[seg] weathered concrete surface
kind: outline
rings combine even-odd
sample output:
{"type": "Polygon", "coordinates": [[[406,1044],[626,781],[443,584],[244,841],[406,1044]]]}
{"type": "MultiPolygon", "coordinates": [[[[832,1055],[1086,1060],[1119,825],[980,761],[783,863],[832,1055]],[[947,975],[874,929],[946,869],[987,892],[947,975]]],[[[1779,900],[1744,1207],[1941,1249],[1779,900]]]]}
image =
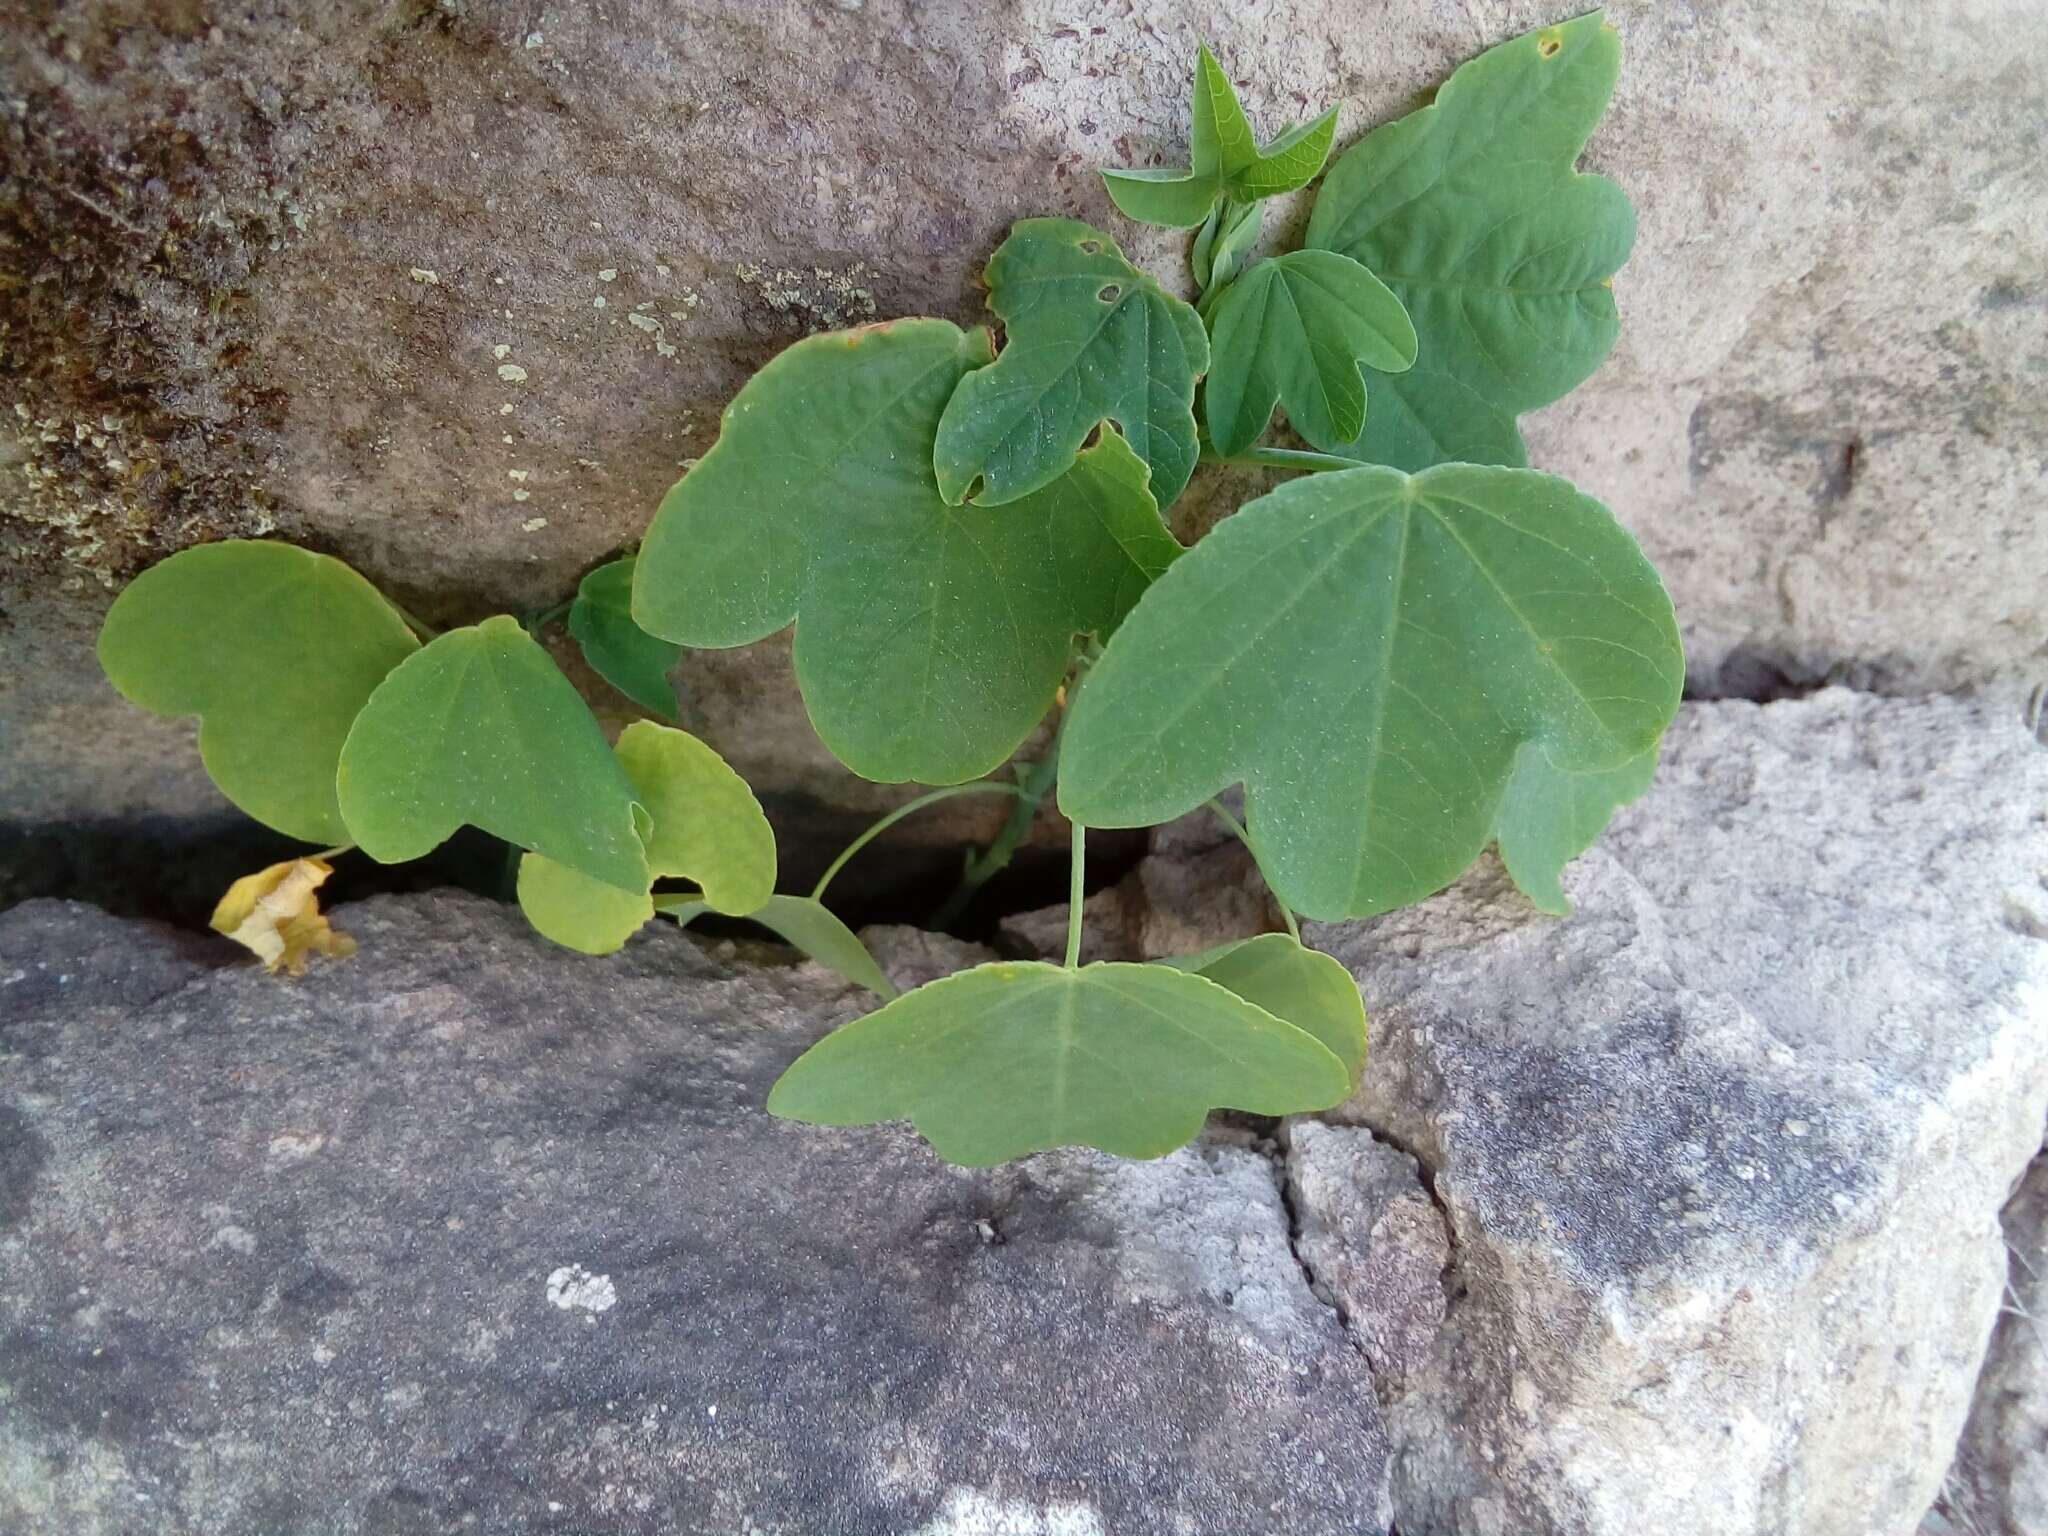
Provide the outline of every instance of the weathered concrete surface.
{"type": "MultiPolygon", "coordinates": [[[[1118,220],[1091,168],[1180,154],[1193,38],[1213,40],[1264,126],[1340,100],[1346,139],[1402,110],[1476,49],[1560,14],[1521,0],[1501,5],[1143,2],[1081,17],[1054,3],[617,3],[598,10],[461,0],[326,0],[225,9],[111,0],[62,7],[40,0],[0,16],[0,517],[0,659],[0,816],[41,819],[136,794],[165,813],[205,801],[189,751],[118,710],[82,647],[33,637],[88,634],[112,582],[193,539],[271,530],[342,554],[436,621],[551,603],[588,564],[635,537],[746,375],[804,329],[900,312],[976,317],[975,272],[1015,216],[1063,212],[1105,222],[1163,273],[1179,273],[1177,241],[1118,220]],[[82,770],[72,741],[116,718],[120,735],[82,770]]],[[[1888,690],[2030,680],[2042,657],[2048,526],[2036,514],[2043,472],[2048,173],[2038,112],[2048,45],[2030,0],[1867,0],[1817,11],[1752,0],[1713,4],[1617,4],[1629,63],[1589,162],[1626,184],[1642,212],[1638,253],[1616,282],[1627,324],[1618,353],[1582,393],[1530,423],[1536,458],[1609,500],[1670,577],[1701,687],[1748,692],[1837,671],[1888,690]]],[[[696,728],[767,769],[771,794],[828,777],[774,657],[703,657],[684,669],[696,728]]],[[[1254,481],[1196,490],[1185,518],[1206,523],[1254,481]]]]}
{"type": "MultiPolygon", "coordinates": [[[[1384,1442],[1366,1369],[1295,1264],[1273,1160],[1229,1131],[1155,1164],[1062,1154],[986,1174],[944,1168],[907,1130],[824,1132],[771,1120],[759,1107],[780,1068],[861,1001],[822,972],[662,929],[606,961],[573,960],[532,934],[512,908],[449,895],[379,899],[339,911],[361,952],[291,985],[227,960],[220,945],[50,901],[0,916],[0,1527],[13,1536],[452,1532],[1053,1533],[1384,1532],[1384,1442]]],[[[973,958],[951,941],[883,931],[880,947],[905,985],[973,958]]]]}
{"type": "MultiPolygon", "coordinates": [[[[1688,703],[1674,728],[1655,784],[1566,875],[1575,911],[1561,921],[1534,912],[1491,858],[1445,893],[1363,924],[1309,925],[1308,938],[1354,970],[1372,1015],[1372,1051],[1360,1093],[1339,1112],[1292,1128],[1288,1168],[1299,1255],[1371,1364],[1392,1438],[1395,1525],[1428,1536],[1636,1536],[1865,1536],[1912,1531],[1944,1483],[2007,1285],[2008,1245],[2031,1218],[1999,1211],[2040,1143],[2048,1090],[2048,756],[2011,711],[1947,700],[1895,701],[1833,688],[1803,701],[1688,703]]],[[[1243,874],[1224,861],[1207,927],[1186,870],[1148,884],[1171,895],[1164,917],[1151,917],[1139,879],[1093,898],[1111,939],[1170,928],[1190,950],[1235,936],[1243,874]]],[[[1983,1464],[2016,1489],[2033,1476],[2037,1364],[2008,1345],[1979,1399],[1979,1424],[2020,1440],[1983,1464]]],[[[1065,915],[1057,910],[1005,924],[1009,942],[1042,949],[1065,915]]],[[[1201,840],[1191,821],[1174,827],[1170,846],[1201,840]]]]}

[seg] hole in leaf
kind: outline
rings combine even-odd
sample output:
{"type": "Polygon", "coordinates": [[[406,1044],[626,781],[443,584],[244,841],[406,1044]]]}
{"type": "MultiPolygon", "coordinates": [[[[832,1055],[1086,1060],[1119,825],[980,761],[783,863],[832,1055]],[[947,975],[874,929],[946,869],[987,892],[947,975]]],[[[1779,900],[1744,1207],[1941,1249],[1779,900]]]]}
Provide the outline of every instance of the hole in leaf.
{"type": "Polygon", "coordinates": [[[1540,40],[1539,45],[1539,54],[1546,59],[1554,57],[1561,51],[1562,43],[1560,39],[1553,37],[1547,37],[1540,40]]]}
{"type": "Polygon", "coordinates": [[[1097,297],[1101,302],[1112,303],[1121,295],[1121,286],[1115,283],[1105,284],[1098,292],[1097,297]]]}
{"type": "Polygon", "coordinates": [[[1101,247],[1100,242],[1090,239],[1085,239],[1078,243],[1078,249],[1086,254],[1092,255],[1100,253],[1101,247]]]}

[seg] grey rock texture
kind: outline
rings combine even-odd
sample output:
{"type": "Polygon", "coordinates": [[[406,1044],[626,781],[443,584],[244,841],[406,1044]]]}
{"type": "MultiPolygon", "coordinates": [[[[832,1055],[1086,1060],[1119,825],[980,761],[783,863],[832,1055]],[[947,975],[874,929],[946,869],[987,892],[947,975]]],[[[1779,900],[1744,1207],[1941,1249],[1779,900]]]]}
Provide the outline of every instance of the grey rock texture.
{"type": "Polygon", "coordinates": [[[1935,1510],[1924,1528],[1923,1536],[2028,1536],[2048,1529],[2048,1186],[2048,1156],[2036,1157],[2004,1211],[2002,1224],[2009,1257],[2006,1292],[1969,1421],[1935,1510]]]}
{"type": "MultiPolygon", "coordinates": [[[[2048,756],[2011,710],[1949,700],[1906,701],[1830,689],[1802,701],[1686,704],[1652,787],[1567,874],[1568,919],[1537,914],[1491,859],[1429,902],[1364,923],[1310,926],[1306,937],[1354,970],[1371,1012],[1371,1055],[1359,1095],[1337,1112],[1285,1128],[1298,1255],[1369,1361],[1391,1436],[1394,1524],[1423,1536],[1601,1536],[1680,1530],[1691,1536],[1902,1536],[1972,1468],[1986,1510],[2025,1498],[2042,1430],[2038,1334],[2008,1317],[1955,1472],[1946,1479],[2008,1282],[2040,1238],[2024,1192],[1999,1221],[2048,1111],[2048,756]]],[[[1241,874],[1223,865],[1214,925],[1182,924],[1186,948],[1224,941],[1241,874]]],[[[1006,924],[1005,938],[1040,950],[1065,922],[1060,908],[1006,924]]],[[[1136,881],[1090,900],[1115,917],[1136,881]]],[[[1192,819],[1170,829],[1169,848],[1203,837],[1192,819]]]]}
{"type": "MultiPolygon", "coordinates": [[[[977,317],[974,274],[1014,217],[1055,212],[1102,221],[1163,274],[1181,272],[1178,243],[1117,219],[1091,168],[1180,155],[1194,38],[1212,39],[1263,126],[1341,101],[1345,140],[1410,106],[1466,56],[1559,14],[1527,0],[1477,8],[1441,0],[1136,3],[1079,14],[1060,4],[621,0],[600,10],[464,0],[325,0],[231,9],[37,0],[0,15],[0,420],[0,816],[49,819],[131,796],[167,815],[210,800],[184,738],[118,714],[84,647],[37,637],[91,630],[111,588],[151,558],[197,539],[270,530],[346,556],[434,621],[547,605],[590,563],[635,537],[746,375],[803,330],[896,313],[977,317]],[[82,730],[107,743],[82,771],[70,746],[82,730]]],[[[1637,255],[1616,281],[1627,323],[1618,352],[1584,391],[1529,423],[1535,459],[1610,501],[1670,578],[1700,686],[1743,693],[1837,673],[1886,690],[2030,682],[2041,667],[2048,532],[2040,519],[2048,173],[2037,112],[2048,49],[2032,0],[1863,0],[1828,8],[1628,1],[1611,7],[1629,62],[1589,161],[1627,186],[1642,213],[1637,255]]],[[[767,792],[855,798],[796,720],[784,663],[775,648],[692,659],[682,675],[693,727],[767,774],[767,792]]],[[[1200,527],[1260,482],[1227,475],[1192,493],[1183,520],[1200,527]]]]}
{"type": "Polygon", "coordinates": [[[1949,701],[1903,702],[1831,690],[1799,702],[1686,706],[1653,787],[1567,875],[1575,912],[1563,921],[1537,916],[1490,865],[1428,903],[1366,923],[1312,927],[1310,937],[1352,967],[1374,1012],[1373,1056],[1360,1095],[1340,1114],[1417,1156],[1450,1223],[1453,1295],[1430,1362],[1385,1406],[1396,1446],[1393,1498],[1399,1528],[1489,1535],[1682,1530],[1702,1536],[1828,1536],[1912,1530],[1942,1484],[2005,1288],[2008,1259],[1998,1213],[2039,1143],[2048,1099],[2048,958],[2042,873],[2048,850],[2048,757],[2007,713],[1949,701]]]}
{"type": "MultiPolygon", "coordinates": [[[[604,962],[567,960],[505,907],[444,895],[379,899],[340,910],[362,952],[289,985],[227,960],[218,945],[65,903],[33,902],[0,917],[0,1527],[13,1536],[365,1536],[454,1531],[944,1535],[1385,1531],[1385,1443],[1365,1366],[1297,1268],[1272,1157],[1227,1130],[1153,1165],[1066,1154],[983,1175],[947,1169],[903,1130],[825,1133],[772,1120],[759,1107],[780,1067],[861,1003],[818,969],[663,929],[604,962]]],[[[960,945],[897,932],[874,937],[905,984],[973,959],[960,945]]]]}

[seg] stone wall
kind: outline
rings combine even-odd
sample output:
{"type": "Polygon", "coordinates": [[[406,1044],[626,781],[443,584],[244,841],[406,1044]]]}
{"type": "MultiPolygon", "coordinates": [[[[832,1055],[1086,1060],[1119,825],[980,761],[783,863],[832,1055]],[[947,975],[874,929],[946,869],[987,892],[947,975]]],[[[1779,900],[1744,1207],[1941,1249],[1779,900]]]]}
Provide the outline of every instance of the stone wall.
{"type": "MultiPolygon", "coordinates": [[[[0,25],[0,822],[217,807],[181,731],[142,720],[107,693],[85,645],[111,591],[146,562],[201,538],[271,531],[345,556],[435,621],[544,606],[643,527],[663,489],[713,440],[720,411],[749,372],[804,331],[903,312],[976,317],[975,273],[1013,218],[1055,212],[1101,222],[1164,276],[1182,273],[1178,240],[1117,218],[1092,168],[1180,154],[1194,38],[1212,39],[1263,125],[1341,101],[1343,140],[1405,109],[1475,50],[1561,14],[1527,3],[1046,4],[619,0],[605,7],[341,0],[226,8],[106,0],[10,6],[0,25]]],[[[2048,173],[2039,114],[2048,48],[2030,0],[1803,7],[1740,0],[1613,6],[1628,60],[1588,163],[1626,186],[1642,214],[1636,255],[1618,278],[1624,339],[1588,387],[1529,422],[1535,459],[1605,498],[1644,542],[1673,587],[1700,692],[1759,695],[1832,677],[1887,691],[2033,683],[2043,655],[2048,526],[2037,514],[2047,433],[2048,173]]],[[[811,743],[776,644],[755,655],[693,657],[679,675],[693,722],[773,792],[871,808],[888,797],[851,783],[811,743]]],[[[1212,520],[1251,488],[1229,475],[1193,491],[1185,519],[1212,520]]]]}

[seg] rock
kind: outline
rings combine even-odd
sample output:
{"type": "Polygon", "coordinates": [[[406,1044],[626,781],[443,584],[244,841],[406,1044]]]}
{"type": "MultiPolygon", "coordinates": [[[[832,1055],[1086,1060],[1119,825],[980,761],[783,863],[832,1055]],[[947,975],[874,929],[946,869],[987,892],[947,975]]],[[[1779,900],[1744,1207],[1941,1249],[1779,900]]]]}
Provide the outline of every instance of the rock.
{"type": "MultiPolygon", "coordinates": [[[[0,1527],[14,1536],[448,1532],[1062,1533],[1385,1532],[1385,1445],[1366,1368],[1296,1266],[1272,1158],[1245,1134],[1222,1131],[1157,1164],[1062,1154],[987,1173],[945,1168],[907,1130],[822,1131],[769,1119],[759,1106],[778,1071],[811,1040],[860,1009],[859,997],[816,968],[662,928],[604,962],[569,957],[530,934],[515,911],[462,895],[377,898],[339,911],[361,953],[288,984],[232,961],[221,944],[51,901],[0,915],[0,1527]]],[[[957,943],[871,934],[905,982],[974,958],[957,943]]]]}
{"type": "MultiPolygon", "coordinates": [[[[1101,163],[1158,163],[1183,153],[1193,38],[1213,40],[1263,128],[1340,101],[1344,140],[1402,111],[1479,48],[1556,17],[1528,0],[1487,8],[1484,22],[1427,0],[1360,9],[1339,0],[1133,5],[1082,24],[1051,0],[996,6],[627,1],[546,15],[468,0],[327,0],[274,12],[101,3],[0,16],[0,233],[20,281],[0,288],[6,444],[0,447],[0,679],[0,799],[9,818],[40,820],[141,795],[144,811],[175,815],[208,798],[181,737],[138,724],[105,693],[84,643],[38,660],[36,635],[92,629],[111,589],[150,559],[204,537],[273,532],[343,555],[436,622],[548,606],[592,563],[635,538],[748,374],[803,331],[894,313],[980,317],[974,274],[1015,217],[1066,213],[1097,221],[1178,282],[1183,240],[1121,221],[1092,174],[1101,163]]],[[[2048,229],[2033,119],[2045,53],[2031,0],[1988,0],[1971,11],[1867,0],[1819,13],[1753,0],[1706,6],[1614,5],[1629,61],[1589,162],[1625,184],[1642,213],[1637,254],[1616,280],[1627,323],[1620,349],[1583,392],[1530,420],[1534,459],[1602,496],[1641,537],[1674,586],[1699,687],[1752,693],[1837,673],[1880,689],[2031,682],[2047,627],[2039,584],[2010,578],[2048,563],[2034,491],[2048,400],[2037,387],[2048,229]]],[[[784,665],[775,649],[691,657],[682,683],[714,745],[768,763],[762,791],[861,803],[796,721],[784,665]]],[[[1268,480],[1219,472],[1195,487],[1177,517],[1199,529],[1268,480]]],[[[1271,221],[1276,236],[1300,228],[1299,200],[1271,221]]]]}
{"type": "Polygon", "coordinates": [[[1445,1275],[1453,1259],[1446,1225],[1421,1179],[1417,1160],[1375,1139],[1370,1132],[1301,1118],[1288,1127],[1288,1180],[1299,1225],[1296,1248],[1315,1285],[1338,1310],[1369,1363],[1383,1403],[1404,1396],[1409,1375],[1426,1364],[1446,1315],[1445,1275]]]}
{"type": "MultiPolygon", "coordinates": [[[[2048,757],[2003,709],[1949,700],[1891,701],[1834,689],[1800,701],[1686,705],[1652,789],[1568,873],[1569,919],[1540,917],[1490,862],[1427,903],[1370,921],[1308,930],[1357,974],[1372,1013],[1372,1054],[1359,1096],[1335,1115],[1414,1155],[1450,1226],[1448,1314],[1430,1355],[1383,1404],[1394,1440],[1393,1515],[1400,1530],[1482,1536],[1684,1531],[1696,1536],[1845,1536],[1912,1531],[1936,1494],[1960,1432],[2006,1280],[1999,1208],[2039,1144],[2048,1098],[2044,861],[2048,757]]],[[[1331,1180],[1315,1137],[1297,1141],[1295,1199],[1302,1223],[1371,1264],[1379,1231],[1357,1239],[1360,1178],[1331,1180]]],[[[1346,1301],[1354,1335],[1375,1327],[1371,1302],[1346,1301]]]]}
{"type": "Polygon", "coordinates": [[[2048,1342],[2044,1342],[2043,1319],[2048,1317],[2048,1156],[2036,1157],[2005,1209],[2002,1223],[2009,1260],[2005,1297],[1968,1422],[1933,1516],[1923,1528],[1923,1536],[2027,1536],[2048,1529],[2048,1342]]]}

